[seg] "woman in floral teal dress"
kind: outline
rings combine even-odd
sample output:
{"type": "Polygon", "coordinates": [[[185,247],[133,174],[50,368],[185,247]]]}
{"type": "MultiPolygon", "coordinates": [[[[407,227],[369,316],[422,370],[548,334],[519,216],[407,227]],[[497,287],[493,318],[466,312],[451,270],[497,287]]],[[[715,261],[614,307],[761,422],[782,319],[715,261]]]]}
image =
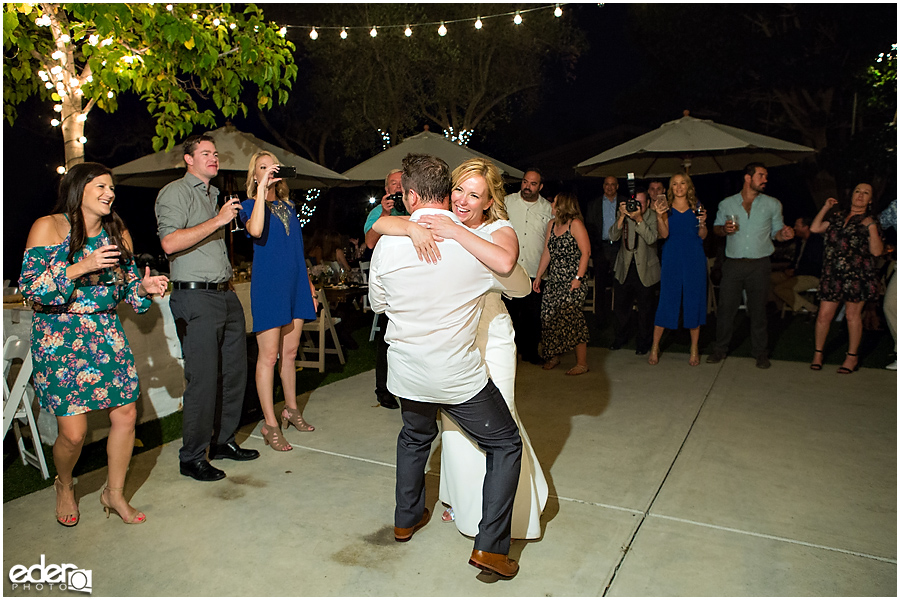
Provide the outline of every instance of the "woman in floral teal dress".
{"type": "Polygon", "coordinates": [[[29,233],[20,282],[22,295],[33,301],[32,350],[34,386],[41,405],[57,417],[59,433],[52,452],[58,474],[54,483],[57,494],[56,515],[58,523],[69,528],[77,524],[80,515],[74,492],[73,469],[79,457],[87,431],[87,412],[109,408],[111,426],[107,444],[108,460],[108,484],[99,497],[108,517],[111,510],[129,524],[144,523],[147,516],[130,506],[123,494],[125,477],[132,453],[139,388],[134,359],[115,308],[124,299],[140,313],[149,309],[151,294],[164,294],[169,280],[163,276],[151,276],[148,267],[142,280],[134,265],[132,240],[121,219],[111,210],[115,196],[111,170],[97,163],[81,163],[71,168],[62,179],[55,213],[37,220],[29,233]]]}

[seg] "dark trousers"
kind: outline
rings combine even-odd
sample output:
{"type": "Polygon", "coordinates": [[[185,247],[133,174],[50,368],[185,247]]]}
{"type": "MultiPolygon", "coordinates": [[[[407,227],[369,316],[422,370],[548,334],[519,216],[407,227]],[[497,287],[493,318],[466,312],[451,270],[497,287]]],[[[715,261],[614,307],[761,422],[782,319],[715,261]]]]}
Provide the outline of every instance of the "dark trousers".
{"type": "Polygon", "coordinates": [[[647,287],[643,285],[637,272],[634,260],[632,260],[624,283],[615,280],[614,287],[615,292],[614,297],[615,334],[614,345],[619,346],[624,345],[629,337],[629,332],[633,314],[632,307],[636,301],[637,307],[637,319],[636,350],[641,351],[649,351],[652,344],[653,327],[656,309],[656,302],[655,285],[647,287]]]}
{"type": "Polygon", "coordinates": [[[742,291],[746,290],[748,315],[750,320],[751,344],[751,354],[755,357],[767,354],[768,337],[765,307],[768,297],[771,274],[771,262],[769,256],[758,259],[726,259],[722,268],[722,277],[719,288],[719,295],[717,311],[717,331],[715,349],[727,353],[733,333],[735,316],[742,301],[742,291]]]}
{"type": "Polygon", "coordinates": [[[387,389],[388,364],[387,357],[388,345],[384,338],[388,321],[387,313],[380,313],[377,318],[377,324],[378,330],[375,334],[376,353],[375,376],[375,392],[377,397],[388,396],[394,397],[387,389]]]}
{"type": "Polygon", "coordinates": [[[454,419],[463,431],[473,438],[486,455],[486,471],[483,486],[482,518],[474,544],[474,549],[493,553],[508,554],[509,550],[513,503],[519,479],[522,445],[518,429],[502,396],[493,382],[489,380],[487,385],[471,399],[461,404],[452,405],[421,402],[400,398],[403,426],[398,438],[397,457],[395,526],[405,528],[414,526],[423,517],[425,506],[425,470],[432,443],[438,433],[436,418],[439,409],[444,411],[454,419]]]}
{"type": "Polygon", "coordinates": [[[178,455],[182,462],[206,459],[206,450],[210,443],[225,444],[232,442],[240,420],[247,378],[247,343],[243,307],[234,291],[174,290],[171,295],[170,306],[182,348],[186,385],[183,397],[183,444],[178,455]]]}
{"type": "MultiPolygon", "coordinates": [[[[608,287],[614,287],[615,283],[613,269],[621,244],[619,240],[613,243],[601,240],[592,247],[591,257],[594,265],[595,291],[598,307],[604,306],[605,290],[608,287]]],[[[600,314],[605,314],[605,309],[597,313],[600,314]]]]}
{"type": "Polygon", "coordinates": [[[541,311],[542,293],[536,293],[532,292],[523,298],[504,299],[515,330],[515,339],[517,350],[522,356],[523,360],[534,362],[540,362],[540,356],[538,352],[538,346],[541,336],[541,311]]]}

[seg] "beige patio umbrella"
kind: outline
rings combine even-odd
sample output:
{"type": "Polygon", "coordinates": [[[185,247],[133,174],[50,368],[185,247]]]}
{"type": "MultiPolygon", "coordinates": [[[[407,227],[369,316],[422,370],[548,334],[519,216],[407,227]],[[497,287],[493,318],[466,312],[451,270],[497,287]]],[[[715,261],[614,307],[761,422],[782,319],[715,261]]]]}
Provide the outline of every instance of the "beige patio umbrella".
{"type": "Polygon", "coordinates": [[[665,123],[659,128],[599,154],[578,164],[574,169],[582,175],[603,177],[607,176],[624,177],[633,172],[637,178],[670,176],[684,169],[694,175],[742,170],[749,162],[760,162],[770,167],[794,163],[814,153],[812,148],[741,129],[691,117],[686,110],[685,115],[680,119],[665,123]]]}
{"type": "Polygon", "coordinates": [[[401,166],[403,158],[408,154],[428,154],[436,156],[444,160],[452,170],[468,159],[477,157],[489,160],[499,168],[504,177],[519,179],[525,174],[521,171],[464,145],[458,144],[438,134],[431,132],[427,130],[404,139],[401,143],[378,154],[343,173],[344,176],[353,181],[369,183],[375,185],[383,182],[388,172],[401,166]]]}
{"type": "MultiPolygon", "coordinates": [[[[303,188],[326,187],[347,181],[346,177],[342,175],[247,133],[241,132],[230,123],[209,133],[214,138],[219,157],[219,176],[232,175],[241,188],[252,156],[263,149],[275,155],[283,164],[296,167],[298,177],[286,180],[291,188],[303,188]]],[[[178,145],[168,151],[151,154],[114,168],[117,184],[141,187],[161,188],[168,183],[183,176],[185,172],[182,147],[178,145]]]]}

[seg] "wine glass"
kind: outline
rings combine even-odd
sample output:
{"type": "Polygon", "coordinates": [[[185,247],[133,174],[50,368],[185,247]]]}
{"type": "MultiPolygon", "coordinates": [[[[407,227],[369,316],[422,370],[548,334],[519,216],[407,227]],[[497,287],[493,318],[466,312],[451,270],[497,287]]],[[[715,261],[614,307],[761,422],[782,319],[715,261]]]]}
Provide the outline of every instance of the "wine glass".
{"type": "MultiPolygon", "coordinates": [[[[240,223],[240,220],[236,215],[232,222],[230,231],[233,233],[235,232],[239,232],[244,230],[240,223]]],[[[240,200],[238,194],[234,193],[226,195],[225,199],[225,203],[233,201],[231,200],[239,202],[240,200]]]]}
{"type": "Polygon", "coordinates": [[[701,214],[705,212],[705,207],[698,200],[693,210],[694,214],[697,216],[698,220],[697,227],[700,228],[700,223],[699,219],[701,214]]]}

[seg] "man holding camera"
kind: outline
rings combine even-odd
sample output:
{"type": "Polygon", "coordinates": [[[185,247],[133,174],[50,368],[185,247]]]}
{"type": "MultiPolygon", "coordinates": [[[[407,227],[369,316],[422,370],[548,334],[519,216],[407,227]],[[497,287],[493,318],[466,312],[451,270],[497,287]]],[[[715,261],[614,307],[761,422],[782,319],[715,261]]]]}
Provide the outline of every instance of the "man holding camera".
{"type": "MultiPolygon", "coordinates": [[[[403,210],[401,180],[402,171],[398,169],[392,169],[385,178],[385,193],[380,204],[371,210],[364,225],[365,243],[369,250],[373,249],[382,235],[371,229],[380,216],[397,216],[405,214],[403,210]]],[[[390,409],[398,409],[399,405],[395,397],[387,389],[388,366],[387,355],[388,346],[384,339],[388,319],[386,313],[380,313],[377,318],[376,324],[377,330],[375,335],[376,353],[376,361],[375,376],[376,382],[375,391],[379,404],[383,407],[390,409]]]]}
{"type": "Polygon", "coordinates": [[[656,303],[654,288],[660,281],[660,262],[656,244],[658,236],[656,212],[650,208],[647,192],[641,188],[637,188],[633,197],[619,203],[616,220],[609,229],[609,239],[620,244],[614,267],[614,301],[615,335],[611,350],[619,350],[627,341],[633,303],[637,302],[637,313],[636,355],[646,355],[651,347],[656,303]]]}
{"type": "Polygon", "coordinates": [[[618,195],[618,181],[614,176],[609,176],[604,179],[603,188],[603,196],[592,201],[588,204],[585,217],[585,223],[587,227],[591,243],[595,282],[595,290],[598,300],[602,299],[605,288],[610,282],[609,277],[617,256],[620,245],[610,238],[611,226],[615,223],[618,205],[625,200],[622,196],[618,195]]]}
{"type": "Polygon", "coordinates": [[[244,401],[247,372],[247,354],[245,321],[243,308],[231,284],[232,270],[224,241],[224,228],[235,218],[241,206],[236,198],[217,208],[218,190],[209,183],[218,173],[218,156],[213,138],[205,134],[191,136],[184,142],[183,155],[188,170],[184,177],[165,186],[158,194],[155,209],[162,248],[170,260],[170,275],[173,287],[170,304],[183,354],[186,385],[183,396],[183,444],[179,453],[181,474],[202,481],[214,481],[226,477],[225,473],[208,463],[206,450],[209,446],[209,459],[225,458],[241,461],[258,459],[259,451],[240,448],[234,439],[244,401]]]}

